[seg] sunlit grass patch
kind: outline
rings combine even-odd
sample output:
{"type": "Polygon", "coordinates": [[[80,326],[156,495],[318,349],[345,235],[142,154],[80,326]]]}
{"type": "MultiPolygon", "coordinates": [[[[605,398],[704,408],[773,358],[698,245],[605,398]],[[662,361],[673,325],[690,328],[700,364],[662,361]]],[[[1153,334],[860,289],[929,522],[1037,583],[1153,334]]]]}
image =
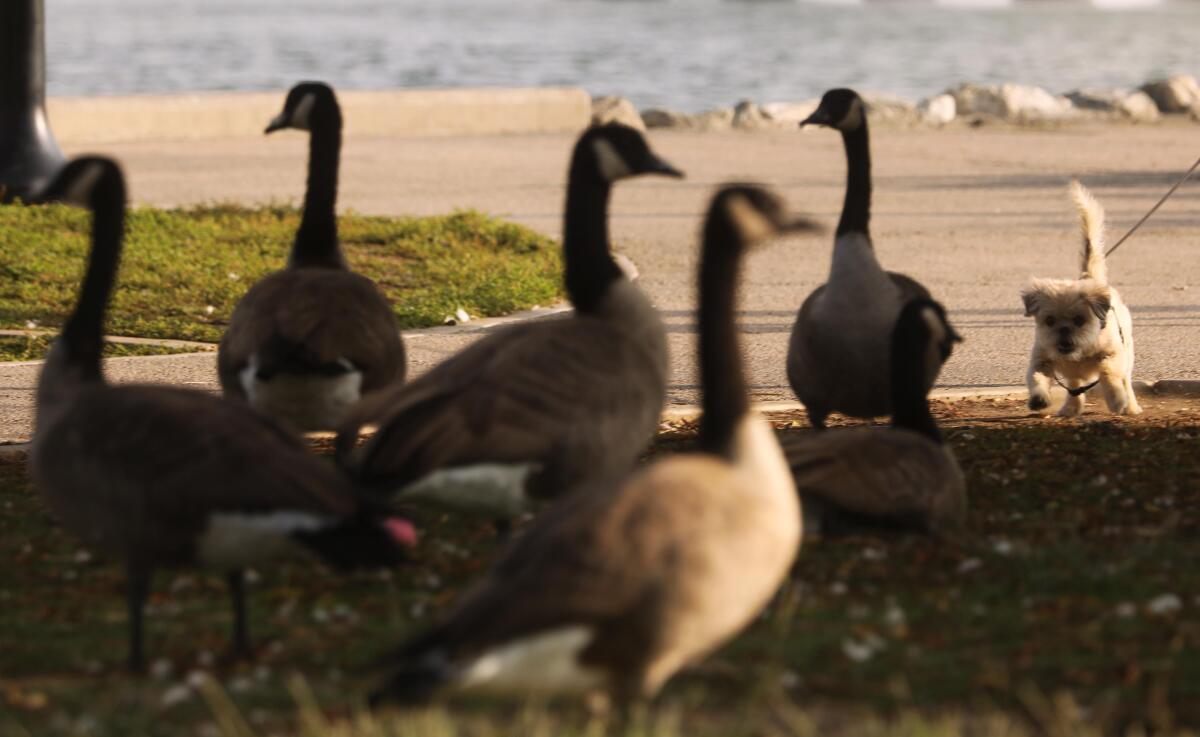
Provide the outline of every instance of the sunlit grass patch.
{"type": "MultiPolygon", "coordinates": [[[[257,279],[284,266],[300,217],[295,208],[219,205],[181,209],[134,208],[129,213],[125,254],[106,329],[108,334],[218,342],[236,302],[257,279]]],[[[555,302],[561,297],[561,250],[557,244],[527,228],[470,210],[443,216],[394,218],[346,214],[339,219],[342,243],[352,268],[377,281],[393,306],[402,328],[437,325],[460,308],[473,316],[492,316],[555,302]]],[[[73,208],[4,206],[0,214],[0,328],[58,327],[76,298],[89,243],[89,214],[73,208]]]]}

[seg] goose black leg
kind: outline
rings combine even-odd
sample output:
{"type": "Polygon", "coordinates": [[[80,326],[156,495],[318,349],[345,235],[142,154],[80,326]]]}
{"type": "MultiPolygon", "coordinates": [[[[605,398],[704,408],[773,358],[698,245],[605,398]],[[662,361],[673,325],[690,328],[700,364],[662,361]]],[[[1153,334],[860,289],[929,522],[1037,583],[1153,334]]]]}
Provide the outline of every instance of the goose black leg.
{"type": "Polygon", "coordinates": [[[151,576],[151,569],[134,563],[128,563],[128,578],[127,596],[130,633],[128,668],[135,673],[144,673],[146,669],[144,646],[143,622],[145,602],[148,596],[151,576]]]}
{"type": "Polygon", "coordinates": [[[226,579],[230,591],[234,617],[232,639],[232,655],[238,659],[250,659],[252,655],[248,633],[245,597],[245,582],[244,571],[239,569],[228,574],[226,579]]]}

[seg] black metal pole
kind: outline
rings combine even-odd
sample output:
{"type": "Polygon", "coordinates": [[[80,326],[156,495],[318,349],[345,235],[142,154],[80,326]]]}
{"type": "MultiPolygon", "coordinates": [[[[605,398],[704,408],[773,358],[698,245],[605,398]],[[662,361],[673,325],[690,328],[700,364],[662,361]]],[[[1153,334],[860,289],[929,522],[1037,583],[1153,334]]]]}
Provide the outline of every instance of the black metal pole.
{"type": "Polygon", "coordinates": [[[0,190],[0,200],[8,201],[15,197],[25,198],[46,182],[63,165],[65,158],[50,129],[45,110],[45,53],[44,0],[0,0],[0,190]]]}

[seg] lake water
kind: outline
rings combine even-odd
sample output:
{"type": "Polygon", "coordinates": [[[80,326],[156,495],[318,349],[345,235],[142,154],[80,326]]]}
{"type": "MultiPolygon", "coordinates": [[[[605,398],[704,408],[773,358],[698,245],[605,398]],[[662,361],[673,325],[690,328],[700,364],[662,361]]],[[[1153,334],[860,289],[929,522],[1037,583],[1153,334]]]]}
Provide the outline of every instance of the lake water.
{"type": "Polygon", "coordinates": [[[74,95],[209,90],[281,89],[302,78],[320,78],[344,88],[572,85],[630,97],[639,107],[666,106],[691,110],[731,104],[744,97],[764,102],[810,98],[831,86],[849,86],[919,98],[962,81],[1032,83],[1060,92],[1082,86],[1135,86],[1150,77],[1183,70],[1200,75],[1200,1],[1104,9],[1081,3],[1038,2],[1006,7],[979,5],[809,3],[789,0],[623,0],[47,0],[50,94],[74,95]]]}

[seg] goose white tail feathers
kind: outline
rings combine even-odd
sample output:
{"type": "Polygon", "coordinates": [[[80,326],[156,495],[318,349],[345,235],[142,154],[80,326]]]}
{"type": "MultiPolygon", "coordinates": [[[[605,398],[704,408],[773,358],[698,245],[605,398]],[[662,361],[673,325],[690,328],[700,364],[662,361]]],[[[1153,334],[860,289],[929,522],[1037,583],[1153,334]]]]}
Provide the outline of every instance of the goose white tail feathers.
{"type": "Polygon", "coordinates": [[[1104,229],[1105,213],[1103,207],[1079,181],[1073,180],[1070,186],[1070,193],[1080,215],[1083,240],[1082,255],[1082,278],[1090,278],[1102,283],[1107,283],[1107,267],[1104,252],[1104,229]]]}

